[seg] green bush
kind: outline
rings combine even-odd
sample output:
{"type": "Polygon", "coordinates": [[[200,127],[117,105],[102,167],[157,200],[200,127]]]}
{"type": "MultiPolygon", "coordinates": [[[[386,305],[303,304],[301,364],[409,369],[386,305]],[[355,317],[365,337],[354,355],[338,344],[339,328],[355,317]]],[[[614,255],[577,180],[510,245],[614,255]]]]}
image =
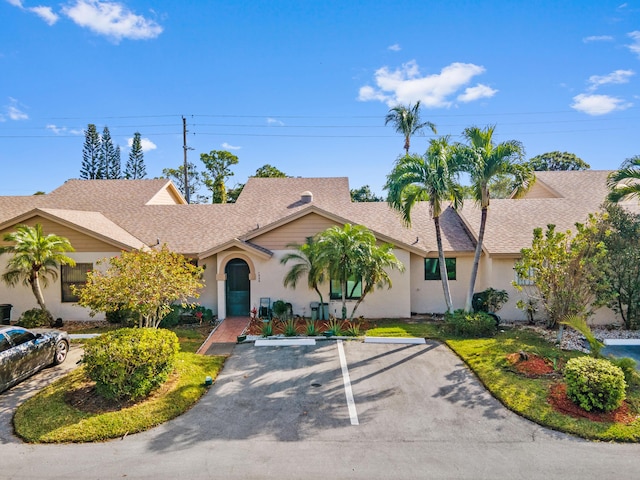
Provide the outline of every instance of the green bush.
{"type": "Polygon", "coordinates": [[[132,312],[127,309],[122,308],[115,311],[106,312],[105,316],[107,321],[112,324],[117,324],[125,326],[133,326],[135,323],[135,319],[132,318],[132,312]]]}
{"type": "Polygon", "coordinates": [[[22,313],[18,321],[17,325],[25,328],[29,328],[50,327],[50,319],[45,311],[39,308],[33,308],[22,313]]]}
{"type": "Polygon", "coordinates": [[[163,329],[142,328],[140,329],[126,328],[108,332],[86,343],[83,360],[89,377],[96,382],[96,390],[99,395],[105,398],[118,400],[143,398],[166,381],[174,366],[179,347],[178,339],[174,332],[163,329]]]}
{"type": "Polygon", "coordinates": [[[628,357],[618,358],[610,356],[608,358],[611,362],[622,370],[624,374],[625,381],[627,386],[638,383],[639,380],[638,375],[638,371],[636,370],[637,362],[633,359],[628,357]]]}
{"type": "Polygon", "coordinates": [[[626,383],[622,369],[607,360],[585,356],[570,359],[564,369],[564,376],[567,386],[567,394],[572,401],[587,411],[595,410],[608,412],[614,410],[620,406],[625,398],[626,383]]]}
{"type": "Polygon", "coordinates": [[[508,292],[504,290],[498,290],[491,288],[489,288],[481,292],[475,293],[472,298],[472,306],[475,312],[487,312],[496,313],[508,301],[509,297],[508,292]]]}
{"type": "Polygon", "coordinates": [[[180,322],[180,316],[183,311],[182,307],[179,305],[172,305],[171,310],[161,321],[159,325],[160,328],[171,328],[177,326],[180,322]]]}
{"type": "Polygon", "coordinates": [[[448,332],[458,336],[479,338],[477,337],[485,337],[494,335],[496,331],[496,320],[488,314],[483,312],[470,313],[463,310],[457,310],[453,313],[445,313],[444,326],[448,332]]]}

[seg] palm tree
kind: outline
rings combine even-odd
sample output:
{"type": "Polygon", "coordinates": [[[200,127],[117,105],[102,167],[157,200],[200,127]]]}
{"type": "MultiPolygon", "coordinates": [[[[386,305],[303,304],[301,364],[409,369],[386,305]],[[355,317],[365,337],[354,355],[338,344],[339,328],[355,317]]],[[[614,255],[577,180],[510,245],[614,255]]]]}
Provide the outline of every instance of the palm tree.
{"type": "Polygon", "coordinates": [[[494,126],[488,126],[483,129],[476,127],[469,127],[464,130],[463,135],[467,141],[467,145],[458,145],[458,159],[463,166],[463,170],[469,174],[474,199],[481,208],[481,220],[470,281],[465,304],[465,311],[469,312],[472,308],[472,301],[483,243],[486,226],[490,196],[489,186],[492,180],[501,175],[509,175],[513,177],[514,197],[522,196],[531,186],[535,180],[535,175],[530,166],[522,162],[524,155],[524,148],[520,142],[513,140],[506,141],[496,145],[493,141],[494,126]]]}
{"type": "Polygon", "coordinates": [[[347,307],[346,309],[347,287],[348,281],[357,275],[357,266],[363,264],[365,257],[371,253],[370,245],[375,245],[375,237],[372,232],[362,225],[353,225],[346,223],[343,228],[337,226],[331,227],[319,234],[317,241],[319,250],[318,255],[319,262],[329,273],[330,279],[339,282],[341,290],[342,308],[342,319],[346,319],[347,307]]]}
{"type": "Polygon", "coordinates": [[[436,139],[432,139],[425,156],[407,155],[398,159],[392,171],[387,177],[387,181],[384,188],[389,190],[388,201],[393,208],[401,212],[404,221],[407,226],[411,226],[411,211],[418,201],[424,200],[428,201],[432,218],[435,226],[441,278],[446,305],[449,312],[454,311],[450,291],[441,233],[440,218],[445,202],[452,202],[455,210],[462,204],[463,188],[456,182],[457,168],[454,164],[453,146],[449,144],[449,136],[436,139]]]}
{"type": "Polygon", "coordinates": [[[320,263],[318,244],[313,237],[307,237],[305,244],[299,245],[294,243],[287,245],[287,248],[291,248],[296,250],[296,252],[288,253],[281,258],[280,262],[285,265],[290,261],[296,262],[288,272],[284,278],[284,287],[290,286],[295,289],[298,282],[305,274],[307,278],[307,284],[309,288],[315,290],[320,299],[320,320],[324,320],[323,296],[318,286],[325,282],[325,270],[320,263]]]}
{"type": "Polygon", "coordinates": [[[385,118],[385,125],[392,123],[397,133],[402,134],[405,139],[404,148],[407,155],[409,154],[411,136],[417,133],[426,127],[430,128],[434,134],[437,133],[435,124],[427,121],[420,123],[420,100],[414,105],[409,104],[408,106],[398,105],[390,109],[385,118]]]}
{"type": "Polygon", "coordinates": [[[609,201],[615,203],[635,197],[640,201],[640,154],[636,156],[626,159],[618,170],[609,175],[607,185],[611,191],[607,197],[609,201]]]}
{"type": "Polygon", "coordinates": [[[386,269],[397,269],[402,272],[405,268],[392,252],[393,248],[392,244],[385,244],[377,246],[374,238],[372,243],[368,244],[369,254],[359,259],[355,268],[355,275],[362,279],[363,286],[361,295],[356,302],[349,318],[353,320],[354,315],[358,307],[369,293],[373,291],[375,287],[382,288],[386,285],[387,289],[392,287],[392,281],[386,269]]]}
{"type": "Polygon", "coordinates": [[[33,227],[26,225],[19,225],[14,232],[4,234],[3,241],[13,243],[9,246],[0,247],[0,254],[7,253],[14,256],[7,262],[7,271],[1,276],[4,282],[13,287],[21,281],[25,285],[30,287],[40,307],[48,316],[51,324],[54,325],[53,317],[46,307],[41,286],[46,287],[50,279],[55,280],[58,274],[57,269],[59,264],[75,266],[75,261],[64,253],[74,251],[68,239],[52,234],[44,236],[41,224],[37,224],[33,227]]]}

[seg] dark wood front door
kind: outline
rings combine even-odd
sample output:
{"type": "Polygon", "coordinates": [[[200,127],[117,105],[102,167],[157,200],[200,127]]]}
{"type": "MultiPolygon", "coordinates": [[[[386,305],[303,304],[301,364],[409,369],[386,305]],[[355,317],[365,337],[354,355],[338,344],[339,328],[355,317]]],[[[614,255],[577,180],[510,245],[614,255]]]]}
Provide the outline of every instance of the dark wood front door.
{"type": "Polygon", "coordinates": [[[249,268],[246,262],[240,259],[234,259],[227,264],[225,269],[226,277],[226,294],[227,316],[249,316],[250,312],[250,291],[249,268]]]}

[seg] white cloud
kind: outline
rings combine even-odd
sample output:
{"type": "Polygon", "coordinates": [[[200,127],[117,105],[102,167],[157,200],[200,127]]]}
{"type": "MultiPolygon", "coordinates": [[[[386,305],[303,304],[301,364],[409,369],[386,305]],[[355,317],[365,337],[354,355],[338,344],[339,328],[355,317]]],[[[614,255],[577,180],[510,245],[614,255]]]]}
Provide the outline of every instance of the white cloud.
{"type": "MultiPolygon", "coordinates": [[[[143,152],[145,152],[157,149],[157,145],[147,138],[141,138],[141,147],[143,152]]],[[[133,141],[133,137],[128,139],[127,143],[130,149],[132,147],[133,141]]]]}
{"type": "Polygon", "coordinates": [[[54,134],[58,135],[63,133],[66,131],[66,127],[59,127],[53,124],[47,124],[45,128],[52,131],[54,134]]]}
{"type": "Polygon", "coordinates": [[[634,31],[627,34],[627,36],[631,38],[633,41],[633,43],[627,46],[631,52],[639,56],[640,58],[640,31],[634,31]]]}
{"type": "Polygon", "coordinates": [[[97,0],[75,0],[75,4],[63,8],[63,12],[78,25],[89,29],[98,34],[106,36],[116,41],[123,39],[145,39],[156,38],[164,29],[154,21],[135,14],[121,3],[97,0]]]}
{"type": "MultiPolygon", "coordinates": [[[[453,104],[451,98],[476,76],[485,72],[485,68],[474,64],[456,62],[445,67],[437,74],[421,76],[417,63],[413,60],[392,71],[386,66],[377,70],[374,75],[376,87],[368,85],[360,88],[358,99],[362,101],[383,101],[390,106],[421,101],[422,105],[428,108],[449,107],[453,104]]],[[[469,101],[490,96],[497,93],[488,87],[478,84],[459,95],[459,101],[469,101]],[[491,95],[487,95],[490,89],[492,91],[491,95]],[[486,95],[478,96],[481,92],[486,95]],[[475,94],[476,98],[472,98],[475,94]]]]}
{"type": "Polygon", "coordinates": [[[595,36],[590,36],[583,38],[583,42],[586,43],[596,42],[607,41],[613,41],[615,37],[608,35],[593,35],[595,36]]]}
{"type": "Polygon", "coordinates": [[[631,70],[617,70],[607,75],[602,76],[594,75],[588,78],[589,90],[592,91],[596,90],[599,86],[610,84],[621,84],[628,83],[631,76],[635,75],[635,72],[631,70]]]}
{"type": "Polygon", "coordinates": [[[42,19],[49,25],[53,25],[59,20],[59,16],[52,11],[51,7],[45,6],[35,6],[37,7],[32,7],[28,9],[30,11],[36,14],[42,19]]]}
{"type": "Polygon", "coordinates": [[[396,51],[401,51],[401,49],[400,45],[396,43],[396,44],[391,45],[388,47],[387,48],[388,50],[398,52],[396,51]]]}
{"type": "Polygon", "coordinates": [[[234,146],[226,142],[222,143],[221,146],[227,150],[238,150],[242,148],[243,147],[238,146],[234,146]]]}
{"type": "Polygon", "coordinates": [[[14,6],[19,8],[23,8],[22,0],[7,0],[8,3],[14,6]]]}
{"type": "Polygon", "coordinates": [[[9,97],[9,104],[4,106],[4,114],[0,114],[0,121],[4,122],[8,119],[16,121],[26,120],[30,117],[19,108],[19,102],[15,98],[9,97]]]}
{"type": "Polygon", "coordinates": [[[477,100],[483,98],[489,98],[495,95],[499,91],[490,87],[479,83],[476,87],[469,87],[465,89],[464,93],[458,96],[457,100],[465,103],[477,100]]]}
{"type": "Polygon", "coordinates": [[[270,125],[284,126],[285,125],[284,122],[281,121],[275,118],[272,118],[270,117],[266,119],[267,124],[270,125]]]}
{"type": "Polygon", "coordinates": [[[632,104],[624,101],[623,99],[606,95],[588,94],[580,94],[574,97],[573,96],[574,103],[570,106],[575,110],[594,116],[607,114],[617,110],[623,110],[632,106],[632,104]]]}

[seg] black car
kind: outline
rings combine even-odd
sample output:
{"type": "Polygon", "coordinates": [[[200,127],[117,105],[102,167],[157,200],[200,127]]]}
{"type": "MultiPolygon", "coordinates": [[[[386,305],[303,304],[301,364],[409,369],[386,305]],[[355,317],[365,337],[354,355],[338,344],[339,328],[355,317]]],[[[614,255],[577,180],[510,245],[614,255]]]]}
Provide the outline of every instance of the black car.
{"type": "Polygon", "coordinates": [[[0,393],[47,366],[60,364],[65,361],[69,350],[70,338],[66,332],[50,329],[39,329],[29,330],[16,326],[2,326],[0,330],[0,393]]]}

